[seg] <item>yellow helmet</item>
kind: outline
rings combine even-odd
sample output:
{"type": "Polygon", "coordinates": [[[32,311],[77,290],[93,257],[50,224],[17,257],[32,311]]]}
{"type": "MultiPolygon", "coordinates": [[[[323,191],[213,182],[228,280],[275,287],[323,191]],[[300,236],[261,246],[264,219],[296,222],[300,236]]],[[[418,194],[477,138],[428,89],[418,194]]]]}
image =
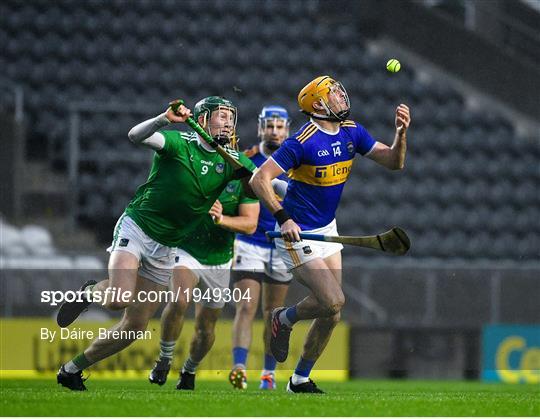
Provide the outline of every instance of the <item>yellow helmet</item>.
{"type": "Polygon", "coordinates": [[[335,121],[342,121],[346,119],[350,112],[350,102],[346,91],[342,84],[328,76],[319,76],[303,87],[298,96],[298,103],[302,111],[314,118],[335,121]],[[332,91],[334,93],[339,92],[343,100],[343,104],[339,105],[344,109],[334,109],[329,100],[329,96],[332,91]],[[326,114],[322,114],[320,110],[314,108],[314,103],[321,104],[326,114]]]}

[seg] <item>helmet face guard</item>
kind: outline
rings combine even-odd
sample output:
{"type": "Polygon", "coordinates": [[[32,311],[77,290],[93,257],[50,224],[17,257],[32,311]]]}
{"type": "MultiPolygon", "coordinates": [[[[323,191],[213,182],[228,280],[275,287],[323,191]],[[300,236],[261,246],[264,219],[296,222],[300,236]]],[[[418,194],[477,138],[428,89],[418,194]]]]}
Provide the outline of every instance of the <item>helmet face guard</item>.
{"type": "Polygon", "coordinates": [[[270,106],[268,107],[264,107],[261,112],[258,119],[258,135],[260,139],[269,150],[274,151],[278,149],[285,138],[287,138],[289,134],[290,118],[288,117],[288,113],[285,108],[276,106],[270,106]],[[281,130],[284,135],[279,135],[281,130]],[[268,132],[272,129],[271,133],[268,132]]]}
{"type": "Polygon", "coordinates": [[[205,122],[205,129],[208,133],[219,145],[223,146],[229,144],[235,137],[235,132],[237,120],[236,108],[232,108],[227,106],[219,105],[212,110],[213,111],[207,113],[205,117],[206,121],[205,122]],[[217,121],[215,121],[216,117],[214,116],[217,112],[217,121]]]}
{"type": "Polygon", "coordinates": [[[203,119],[201,123],[203,128],[213,139],[217,143],[222,146],[232,143],[236,139],[237,109],[230,101],[222,97],[216,96],[210,96],[200,101],[195,105],[194,112],[194,116],[197,122],[202,115],[203,119]]]}
{"type": "Polygon", "coordinates": [[[343,85],[337,81],[328,76],[319,76],[306,85],[300,92],[298,96],[298,103],[302,111],[313,118],[323,120],[338,122],[345,120],[348,116],[350,112],[350,103],[348,95],[343,85]]]}
{"type": "Polygon", "coordinates": [[[341,83],[336,81],[330,86],[325,98],[321,96],[320,102],[327,114],[321,118],[333,121],[343,121],[350,115],[350,103],[348,95],[344,87],[341,83]]]}

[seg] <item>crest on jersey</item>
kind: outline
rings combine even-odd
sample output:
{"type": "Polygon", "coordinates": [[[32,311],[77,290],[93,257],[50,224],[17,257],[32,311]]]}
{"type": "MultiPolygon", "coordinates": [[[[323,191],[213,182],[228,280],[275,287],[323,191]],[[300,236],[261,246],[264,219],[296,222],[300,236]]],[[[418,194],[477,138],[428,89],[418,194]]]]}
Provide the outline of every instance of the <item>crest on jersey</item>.
{"type": "Polygon", "coordinates": [[[347,142],[347,149],[350,155],[354,155],[355,154],[355,150],[354,145],[352,141],[348,141],[350,142],[347,142]]]}
{"type": "Polygon", "coordinates": [[[216,167],[216,171],[218,174],[222,174],[224,171],[224,165],[225,167],[224,163],[217,163],[216,167]]]}
{"type": "Polygon", "coordinates": [[[311,250],[310,246],[304,246],[302,249],[305,255],[310,255],[312,252],[312,248],[311,250]]]}
{"type": "Polygon", "coordinates": [[[231,182],[232,183],[229,183],[226,187],[226,191],[229,193],[233,193],[235,190],[235,184],[231,182]]]}

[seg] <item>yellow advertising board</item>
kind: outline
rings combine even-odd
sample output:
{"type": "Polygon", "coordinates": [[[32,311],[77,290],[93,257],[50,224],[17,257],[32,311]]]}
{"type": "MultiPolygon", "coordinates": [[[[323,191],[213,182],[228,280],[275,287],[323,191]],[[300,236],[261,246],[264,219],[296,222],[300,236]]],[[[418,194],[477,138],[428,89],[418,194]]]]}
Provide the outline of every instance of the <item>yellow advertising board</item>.
{"type": "MultiPolygon", "coordinates": [[[[87,347],[93,339],[103,333],[116,322],[77,321],[70,328],[60,329],[55,321],[48,318],[14,318],[12,319],[0,319],[0,368],[2,377],[44,377],[56,372],[61,364],[66,362],[87,347]]],[[[146,378],[159,353],[159,320],[152,320],[143,336],[118,354],[96,364],[89,369],[93,377],[104,378],[146,378]]],[[[349,351],[349,336],[347,324],[341,323],[335,329],[332,338],[323,354],[316,364],[312,375],[314,379],[339,381],[348,379],[349,351]]],[[[218,321],[216,328],[216,340],[212,349],[199,367],[198,377],[204,379],[226,380],[232,364],[231,350],[232,330],[232,320],[218,321]]],[[[289,357],[285,363],[278,365],[278,378],[283,379],[290,376],[302,352],[303,341],[310,325],[310,322],[300,322],[295,327],[291,337],[289,357]]],[[[249,375],[256,376],[262,368],[264,352],[262,339],[263,331],[263,321],[255,321],[253,327],[253,340],[248,359],[249,375]]],[[[183,331],[175,349],[173,364],[173,371],[179,369],[187,356],[194,327],[193,320],[186,320],[183,331]]]]}

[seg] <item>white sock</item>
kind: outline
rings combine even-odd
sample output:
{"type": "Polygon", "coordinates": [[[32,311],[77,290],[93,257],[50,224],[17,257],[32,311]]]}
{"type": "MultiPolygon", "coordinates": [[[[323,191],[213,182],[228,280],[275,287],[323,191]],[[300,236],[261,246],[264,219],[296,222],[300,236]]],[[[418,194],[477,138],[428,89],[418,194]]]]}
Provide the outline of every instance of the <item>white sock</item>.
{"type": "Polygon", "coordinates": [[[309,377],[306,377],[298,375],[295,373],[293,373],[291,380],[293,385],[297,385],[308,382],[309,381],[309,377]]]}
{"type": "Polygon", "coordinates": [[[161,339],[160,344],[160,351],[159,355],[160,359],[167,358],[170,360],[172,360],[176,341],[162,341],[161,339]]]}
{"type": "Polygon", "coordinates": [[[80,368],[76,366],[73,362],[74,361],[70,361],[64,365],[64,370],[69,373],[76,373],[80,371],[80,368]]]}
{"type": "Polygon", "coordinates": [[[263,369],[261,375],[262,376],[267,375],[271,375],[271,374],[275,375],[275,370],[269,370],[263,369]]]}
{"type": "Polygon", "coordinates": [[[290,321],[286,315],[286,311],[288,310],[283,310],[279,315],[279,319],[281,323],[287,325],[288,327],[292,327],[293,325],[290,321]]]}
{"type": "Polygon", "coordinates": [[[188,358],[185,362],[182,369],[182,372],[187,372],[191,374],[195,374],[196,370],[197,366],[198,368],[199,362],[198,362],[193,361],[189,356],[188,358]]]}

